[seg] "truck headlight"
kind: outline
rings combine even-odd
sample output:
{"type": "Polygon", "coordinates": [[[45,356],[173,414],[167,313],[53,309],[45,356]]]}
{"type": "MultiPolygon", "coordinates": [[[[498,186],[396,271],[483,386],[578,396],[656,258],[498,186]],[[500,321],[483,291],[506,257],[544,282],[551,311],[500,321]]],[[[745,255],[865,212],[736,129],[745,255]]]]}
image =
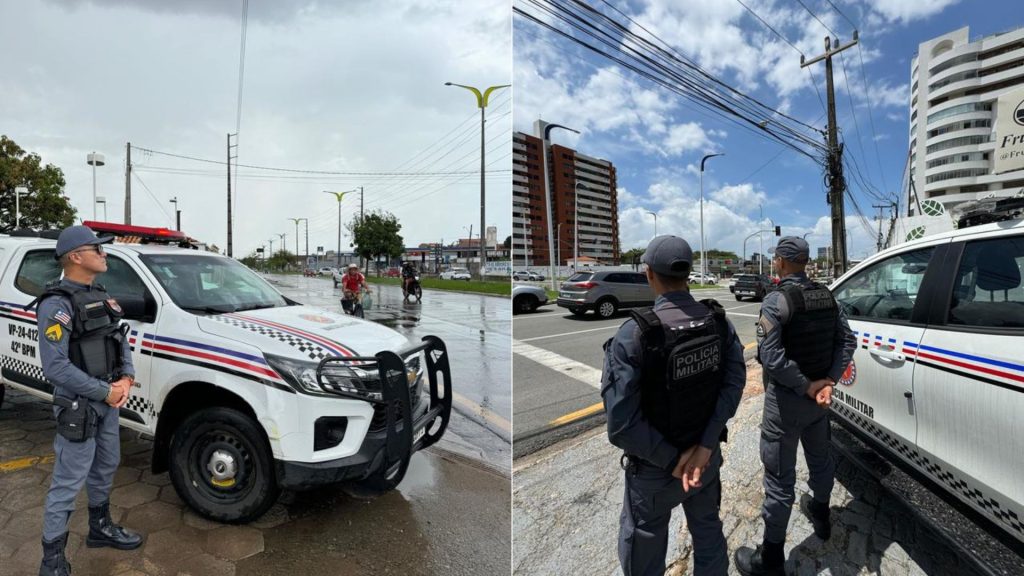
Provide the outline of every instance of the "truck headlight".
{"type": "Polygon", "coordinates": [[[322,373],[324,382],[323,389],[317,381],[317,373],[318,363],[293,359],[264,353],[264,355],[269,365],[273,368],[290,384],[297,389],[319,394],[334,391],[374,401],[382,401],[382,396],[376,365],[346,366],[340,363],[332,363],[325,366],[322,373]]]}

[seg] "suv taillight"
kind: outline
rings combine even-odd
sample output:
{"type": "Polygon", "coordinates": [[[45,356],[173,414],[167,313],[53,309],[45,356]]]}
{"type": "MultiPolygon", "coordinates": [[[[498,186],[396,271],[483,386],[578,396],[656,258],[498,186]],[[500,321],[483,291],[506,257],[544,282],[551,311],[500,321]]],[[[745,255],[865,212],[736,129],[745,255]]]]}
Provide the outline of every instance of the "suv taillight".
{"type": "Polygon", "coordinates": [[[589,281],[587,282],[576,283],[575,285],[577,288],[590,289],[598,286],[598,282],[589,281]]]}

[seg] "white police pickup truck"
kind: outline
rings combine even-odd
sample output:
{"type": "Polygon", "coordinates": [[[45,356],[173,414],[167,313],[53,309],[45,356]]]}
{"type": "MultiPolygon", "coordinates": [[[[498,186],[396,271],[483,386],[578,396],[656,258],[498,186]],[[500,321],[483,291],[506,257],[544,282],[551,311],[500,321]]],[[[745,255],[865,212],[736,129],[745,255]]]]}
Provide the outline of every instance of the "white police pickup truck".
{"type": "MultiPolygon", "coordinates": [[[[126,313],[137,380],[129,401],[121,410],[121,424],[154,438],[152,465],[154,473],[168,471],[179,496],[202,516],[225,522],[245,522],[259,517],[274,503],[281,488],[298,489],[340,481],[357,480],[381,490],[393,489],[403,478],[412,453],[436,442],[444,433],[450,416],[452,392],[448,359],[443,341],[430,335],[415,345],[389,328],[346,315],[304,306],[283,296],[259,276],[235,260],[212,253],[154,244],[107,244],[108,271],[98,278],[126,313]]],[[[52,239],[0,236],[0,374],[3,384],[49,400],[53,387],[43,378],[37,348],[36,313],[23,309],[47,284],[61,276],[52,239]]]]}
{"type": "Polygon", "coordinates": [[[961,229],[905,243],[876,254],[842,276],[831,288],[846,312],[859,344],[852,362],[834,392],[833,413],[846,425],[929,478],[946,492],[964,502],[1017,540],[1024,542],[1024,379],[1024,219],[1024,199],[1005,199],[974,218],[995,223],[964,227],[971,219],[961,222],[961,229]]]}

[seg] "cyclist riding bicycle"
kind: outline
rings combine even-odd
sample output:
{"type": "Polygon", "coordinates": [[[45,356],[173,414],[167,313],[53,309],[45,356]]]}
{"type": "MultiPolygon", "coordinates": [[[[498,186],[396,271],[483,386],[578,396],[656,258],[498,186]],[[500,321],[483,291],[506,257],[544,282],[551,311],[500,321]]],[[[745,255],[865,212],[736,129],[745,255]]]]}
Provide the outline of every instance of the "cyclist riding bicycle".
{"type": "Polygon", "coordinates": [[[343,301],[353,301],[357,304],[361,303],[363,292],[370,292],[364,275],[360,272],[357,264],[353,263],[348,266],[347,272],[342,276],[343,301]]]}

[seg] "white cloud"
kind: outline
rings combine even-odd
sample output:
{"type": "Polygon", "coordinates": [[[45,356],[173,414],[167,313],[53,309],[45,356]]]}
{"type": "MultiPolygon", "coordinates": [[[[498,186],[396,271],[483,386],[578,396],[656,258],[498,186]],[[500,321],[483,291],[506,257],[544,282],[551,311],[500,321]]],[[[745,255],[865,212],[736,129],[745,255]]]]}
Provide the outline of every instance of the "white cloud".
{"type": "Polygon", "coordinates": [[[725,186],[711,193],[710,197],[724,206],[742,214],[754,211],[758,205],[766,203],[767,197],[763,191],[756,190],[753,184],[747,183],[737,185],[725,186]]]}
{"type": "Polygon", "coordinates": [[[887,21],[902,24],[906,24],[915,20],[924,19],[939,13],[948,7],[957,4],[960,0],[865,0],[871,9],[887,21]]]}
{"type": "Polygon", "coordinates": [[[668,154],[677,156],[686,152],[713,149],[714,145],[709,137],[709,133],[704,130],[700,123],[691,122],[673,125],[669,130],[663,143],[663,147],[668,154]]]}
{"type": "MultiPolygon", "coordinates": [[[[483,86],[509,83],[511,42],[509,3],[495,0],[466,4],[409,0],[379,5],[346,1],[344,9],[304,1],[272,2],[256,0],[250,4],[239,157],[241,163],[295,168],[373,172],[390,171],[429,147],[451,154],[415,168],[436,171],[475,171],[479,165],[479,112],[470,93],[442,85],[446,81],[483,86]],[[438,140],[465,120],[466,136],[438,146],[438,140]]],[[[91,2],[51,1],[0,5],[0,37],[26,50],[0,77],[0,125],[7,136],[65,170],[68,195],[82,217],[91,218],[92,179],[84,155],[94,150],[106,154],[107,166],[97,170],[97,193],[107,197],[110,220],[123,215],[125,143],[216,160],[225,157],[225,134],[235,130],[240,9],[228,10],[223,2],[184,1],[172,9],[157,1],[97,0],[91,2]]],[[[310,246],[336,246],[337,202],[320,191],[365,186],[365,208],[384,208],[399,216],[407,243],[448,240],[464,235],[461,226],[479,222],[479,175],[435,180],[342,176],[253,178],[253,171],[242,168],[236,188],[234,252],[243,255],[282,232],[293,251],[295,228],[286,217],[309,217],[310,246]]],[[[178,196],[184,229],[193,236],[225,247],[226,198],[222,167],[133,152],[132,160],[153,196],[133,181],[133,224],[169,226],[170,197],[178,196]],[[204,174],[168,174],[146,169],[159,166],[198,171],[204,174]]],[[[500,138],[488,147],[489,170],[507,168],[511,90],[494,93],[488,110],[487,139],[500,138]]],[[[502,238],[509,233],[511,194],[507,176],[487,177],[487,218],[502,238]]],[[[351,195],[341,205],[346,222],[359,208],[358,196],[351,195]]]]}

